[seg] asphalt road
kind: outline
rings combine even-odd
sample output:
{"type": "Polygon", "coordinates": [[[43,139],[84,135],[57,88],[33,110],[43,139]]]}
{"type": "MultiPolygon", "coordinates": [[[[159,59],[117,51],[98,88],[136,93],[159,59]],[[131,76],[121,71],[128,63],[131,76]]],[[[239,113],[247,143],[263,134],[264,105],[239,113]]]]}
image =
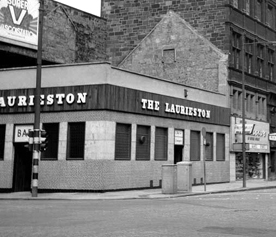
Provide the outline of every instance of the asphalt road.
{"type": "Polygon", "coordinates": [[[87,237],[150,237],[154,236],[161,237],[178,236],[192,237],[196,236],[205,237],[232,237],[236,236],[265,237],[276,237],[276,189],[268,190],[197,196],[170,199],[106,200],[102,201],[96,200],[61,201],[52,200],[48,201],[36,200],[19,201],[11,200],[4,200],[0,201],[0,236],[19,237],[17,236],[32,237],[48,236],[69,237],[87,237]]]}

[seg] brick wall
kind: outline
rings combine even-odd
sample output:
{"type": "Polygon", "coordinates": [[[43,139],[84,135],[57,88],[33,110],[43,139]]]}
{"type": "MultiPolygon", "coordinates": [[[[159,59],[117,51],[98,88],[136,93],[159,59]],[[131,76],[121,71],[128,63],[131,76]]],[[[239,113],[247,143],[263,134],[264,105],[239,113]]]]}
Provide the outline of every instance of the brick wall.
{"type": "Polygon", "coordinates": [[[230,1],[226,0],[174,0],[145,0],[141,1],[133,0],[126,1],[118,0],[102,0],[102,17],[106,18],[108,23],[107,48],[107,53],[114,64],[118,65],[123,59],[153,28],[170,9],[178,14],[189,23],[201,34],[213,43],[219,48],[224,50],[226,46],[226,32],[225,23],[227,15],[227,9],[224,5],[230,1]]]}

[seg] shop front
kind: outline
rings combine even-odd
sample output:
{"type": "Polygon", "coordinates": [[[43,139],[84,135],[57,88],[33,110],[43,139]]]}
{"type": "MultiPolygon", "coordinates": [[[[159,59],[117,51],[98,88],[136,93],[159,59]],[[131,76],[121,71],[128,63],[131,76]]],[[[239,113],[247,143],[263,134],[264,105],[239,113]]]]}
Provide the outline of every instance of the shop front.
{"type": "MultiPolygon", "coordinates": [[[[246,164],[246,179],[267,179],[268,167],[268,160],[270,149],[268,137],[269,135],[269,125],[268,123],[252,120],[246,120],[245,128],[245,132],[246,158],[245,156],[246,164]]],[[[232,151],[231,155],[232,170],[231,176],[232,180],[239,180],[243,179],[243,171],[244,163],[242,153],[242,120],[239,118],[231,117],[232,137],[232,151]]]]}

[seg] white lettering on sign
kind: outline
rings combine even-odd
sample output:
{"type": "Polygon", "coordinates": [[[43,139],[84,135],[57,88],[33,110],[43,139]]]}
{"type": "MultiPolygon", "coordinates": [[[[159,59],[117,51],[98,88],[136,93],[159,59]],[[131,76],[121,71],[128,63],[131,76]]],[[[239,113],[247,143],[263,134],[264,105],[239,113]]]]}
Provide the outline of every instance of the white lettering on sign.
{"type": "Polygon", "coordinates": [[[148,100],[146,99],[142,99],[142,108],[145,109],[159,111],[159,107],[160,103],[159,101],[148,100]]]}
{"type": "MultiPolygon", "coordinates": [[[[71,93],[70,93],[66,95],[64,94],[59,94],[53,95],[55,94],[50,94],[46,96],[44,95],[40,95],[40,105],[45,105],[45,104],[49,106],[54,104],[55,100],[58,105],[63,105],[65,101],[68,104],[72,104],[76,102],[78,104],[84,104],[86,103],[87,93],[77,93],[77,95],[75,95],[71,93]]],[[[34,100],[35,96],[34,95],[24,96],[26,95],[21,95],[16,97],[17,96],[0,97],[0,107],[12,107],[16,105],[20,107],[34,106],[34,100]]]]}
{"type": "MultiPolygon", "coordinates": [[[[186,107],[181,105],[165,103],[165,112],[168,113],[178,114],[190,116],[192,117],[196,117],[209,119],[211,116],[211,112],[212,111],[203,109],[191,107],[186,107]]],[[[142,109],[147,110],[159,111],[160,109],[160,103],[161,102],[152,100],[141,98],[142,109]]]]}

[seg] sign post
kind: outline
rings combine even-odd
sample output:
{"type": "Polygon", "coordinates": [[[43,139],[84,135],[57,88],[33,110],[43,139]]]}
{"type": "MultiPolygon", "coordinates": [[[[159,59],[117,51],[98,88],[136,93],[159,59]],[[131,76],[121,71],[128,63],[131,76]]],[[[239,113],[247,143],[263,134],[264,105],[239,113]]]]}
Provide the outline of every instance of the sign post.
{"type": "Polygon", "coordinates": [[[204,190],[206,193],[206,156],[205,158],[206,152],[206,131],[205,127],[202,128],[203,144],[203,157],[204,173],[204,190]]]}

